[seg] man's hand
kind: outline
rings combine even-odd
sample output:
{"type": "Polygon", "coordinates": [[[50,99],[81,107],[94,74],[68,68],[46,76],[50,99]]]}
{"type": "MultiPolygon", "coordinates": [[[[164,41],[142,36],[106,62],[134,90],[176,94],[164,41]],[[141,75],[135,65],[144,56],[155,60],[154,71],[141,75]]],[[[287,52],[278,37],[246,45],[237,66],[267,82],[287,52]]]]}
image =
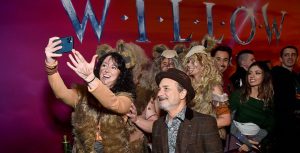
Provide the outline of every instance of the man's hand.
{"type": "Polygon", "coordinates": [[[130,109],[130,111],[131,112],[127,113],[127,115],[132,122],[134,123],[138,120],[137,111],[135,106],[132,102],[130,109]]]}

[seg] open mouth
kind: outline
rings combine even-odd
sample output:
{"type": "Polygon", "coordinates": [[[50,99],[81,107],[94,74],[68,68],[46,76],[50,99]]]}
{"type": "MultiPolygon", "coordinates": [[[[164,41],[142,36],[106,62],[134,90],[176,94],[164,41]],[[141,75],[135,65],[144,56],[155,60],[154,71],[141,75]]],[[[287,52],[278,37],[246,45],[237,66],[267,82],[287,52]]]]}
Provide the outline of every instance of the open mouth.
{"type": "Polygon", "coordinates": [[[158,101],[162,101],[168,99],[165,97],[158,97],[158,101]]]}
{"type": "Polygon", "coordinates": [[[250,77],[249,82],[255,82],[256,80],[257,79],[251,78],[250,77]]]}
{"type": "Polygon", "coordinates": [[[112,76],[105,74],[101,77],[103,79],[101,80],[106,80],[110,78],[112,76]]]}

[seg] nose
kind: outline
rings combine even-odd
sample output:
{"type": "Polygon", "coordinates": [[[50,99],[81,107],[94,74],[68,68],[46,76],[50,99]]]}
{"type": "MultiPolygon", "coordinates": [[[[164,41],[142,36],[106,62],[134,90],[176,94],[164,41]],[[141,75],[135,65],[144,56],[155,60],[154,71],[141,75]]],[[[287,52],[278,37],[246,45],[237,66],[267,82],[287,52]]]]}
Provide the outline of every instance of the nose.
{"type": "Polygon", "coordinates": [[[187,69],[191,68],[192,66],[191,62],[188,62],[186,68],[187,66],[187,69]]]}
{"type": "Polygon", "coordinates": [[[220,62],[220,65],[224,65],[225,61],[223,60],[218,61],[220,62]]]}
{"type": "Polygon", "coordinates": [[[158,89],[157,96],[158,97],[162,95],[162,90],[160,89],[158,89]]]}
{"type": "Polygon", "coordinates": [[[254,74],[249,74],[249,78],[254,78],[254,74]]]}
{"type": "Polygon", "coordinates": [[[103,70],[107,73],[110,72],[110,67],[107,67],[103,70]]]}

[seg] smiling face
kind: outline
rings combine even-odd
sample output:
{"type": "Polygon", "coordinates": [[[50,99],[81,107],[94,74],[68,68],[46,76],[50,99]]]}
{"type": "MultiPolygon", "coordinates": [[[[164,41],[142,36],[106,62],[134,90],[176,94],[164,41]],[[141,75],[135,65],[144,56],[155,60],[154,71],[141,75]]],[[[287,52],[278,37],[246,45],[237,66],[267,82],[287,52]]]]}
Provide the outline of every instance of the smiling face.
{"type": "Polygon", "coordinates": [[[264,76],[264,73],[262,69],[256,65],[255,65],[251,67],[250,68],[248,72],[248,77],[247,77],[250,87],[254,87],[259,86],[262,84],[264,76]]]}
{"type": "Polygon", "coordinates": [[[108,87],[111,88],[114,86],[120,74],[120,70],[118,68],[117,63],[110,57],[112,56],[107,56],[104,60],[100,67],[99,75],[100,77],[101,82],[108,87]]]}
{"type": "Polygon", "coordinates": [[[161,71],[166,71],[171,68],[175,68],[175,65],[172,59],[173,58],[162,58],[160,65],[160,66],[161,71]]]}
{"type": "Polygon", "coordinates": [[[163,78],[159,84],[159,90],[157,95],[158,99],[159,107],[162,109],[166,111],[170,111],[178,107],[182,98],[183,97],[179,94],[183,91],[180,91],[178,88],[178,84],[177,82],[173,80],[168,78],[163,78]]]}
{"type": "Polygon", "coordinates": [[[186,71],[189,76],[197,77],[201,75],[201,71],[203,70],[203,67],[197,59],[195,55],[192,55],[192,56],[188,58],[186,66],[186,71]]]}
{"type": "Polygon", "coordinates": [[[214,58],[216,64],[219,70],[219,71],[223,73],[228,68],[230,60],[229,58],[230,58],[228,53],[226,51],[218,50],[215,55],[214,58]]]}

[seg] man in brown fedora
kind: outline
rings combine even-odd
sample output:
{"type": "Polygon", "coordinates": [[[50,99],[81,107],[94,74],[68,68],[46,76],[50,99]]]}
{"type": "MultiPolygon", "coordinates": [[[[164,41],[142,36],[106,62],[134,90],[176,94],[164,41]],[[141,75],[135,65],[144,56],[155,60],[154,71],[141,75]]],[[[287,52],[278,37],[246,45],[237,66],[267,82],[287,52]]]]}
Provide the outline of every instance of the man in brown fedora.
{"type": "Polygon", "coordinates": [[[187,104],[195,97],[195,92],[191,84],[191,81],[188,75],[177,69],[172,68],[164,72],[157,73],[155,80],[159,87],[158,95],[158,101],[159,107],[168,113],[154,122],[152,134],[152,153],[181,153],[190,152],[188,153],[209,152],[219,153],[223,152],[221,141],[219,137],[218,130],[215,118],[194,111],[187,107],[187,104]]]}

